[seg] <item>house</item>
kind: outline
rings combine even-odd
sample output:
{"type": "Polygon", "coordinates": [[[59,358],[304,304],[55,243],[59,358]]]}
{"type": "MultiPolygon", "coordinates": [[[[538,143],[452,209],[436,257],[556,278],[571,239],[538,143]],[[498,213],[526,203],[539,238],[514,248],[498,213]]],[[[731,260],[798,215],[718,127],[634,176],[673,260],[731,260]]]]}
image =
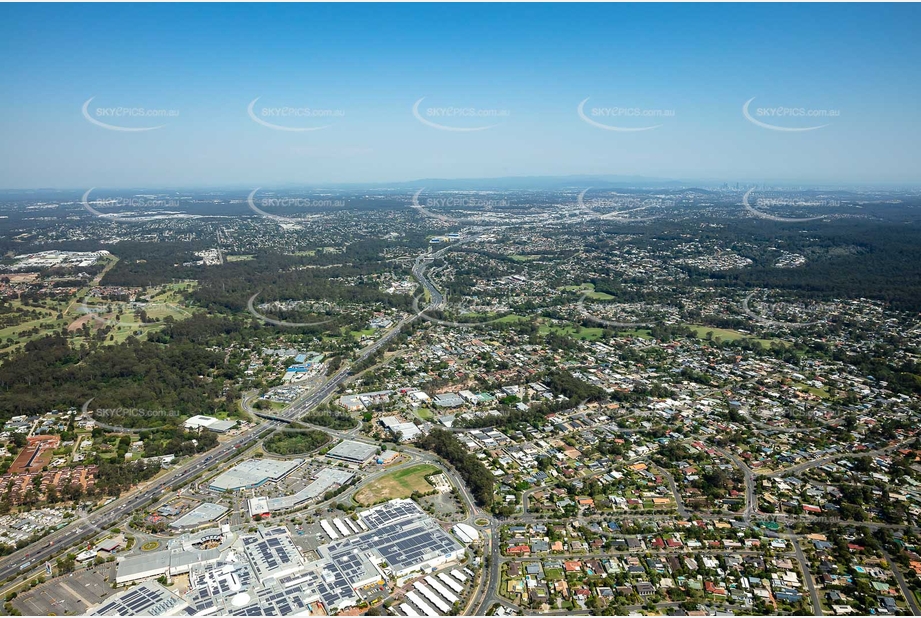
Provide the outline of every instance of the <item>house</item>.
{"type": "Polygon", "coordinates": [[[642,581],[636,583],[636,590],[639,595],[644,598],[655,594],[655,587],[649,582],[642,581]]]}

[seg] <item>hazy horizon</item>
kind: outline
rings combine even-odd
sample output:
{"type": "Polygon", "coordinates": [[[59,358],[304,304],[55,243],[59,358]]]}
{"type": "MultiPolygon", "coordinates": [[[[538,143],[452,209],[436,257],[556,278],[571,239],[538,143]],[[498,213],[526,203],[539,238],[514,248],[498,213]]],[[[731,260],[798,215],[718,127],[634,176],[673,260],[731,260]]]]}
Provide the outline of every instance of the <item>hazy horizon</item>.
{"type": "MultiPolygon", "coordinates": [[[[259,186],[261,190],[357,190],[380,189],[398,191],[412,191],[424,188],[431,191],[491,192],[532,190],[536,191],[584,188],[585,182],[595,182],[594,189],[605,190],[630,189],[714,189],[724,185],[741,190],[754,187],[779,191],[818,190],[843,191],[864,189],[875,190],[911,191],[921,188],[921,181],[837,182],[813,180],[710,178],[687,179],[644,176],[620,177],[613,175],[593,175],[575,174],[567,176],[550,175],[443,178],[424,178],[360,182],[278,182],[259,186]]],[[[134,191],[152,190],[161,191],[250,191],[257,186],[251,183],[231,182],[222,184],[154,185],[102,185],[94,187],[62,186],[12,187],[0,188],[0,193],[33,192],[49,191],[58,192],[83,192],[87,190],[134,191]]]]}
{"type": "Polygon", "coordinates": [[[920,44],[914,32],[921,9],[914,5],[871,4],[637,5],[156,5],[4,5],[0,10],[9,31],[0,48],[5,70],[0,78],[6,92],[0,122],[6,145],[0,188],[286,186],[401,183],[430,178],[445,179],[611,175],[688,182],[756,182],[804,185],[903,185],[921,182],[916,166],[921,130],[915,122],[920,44]]]}

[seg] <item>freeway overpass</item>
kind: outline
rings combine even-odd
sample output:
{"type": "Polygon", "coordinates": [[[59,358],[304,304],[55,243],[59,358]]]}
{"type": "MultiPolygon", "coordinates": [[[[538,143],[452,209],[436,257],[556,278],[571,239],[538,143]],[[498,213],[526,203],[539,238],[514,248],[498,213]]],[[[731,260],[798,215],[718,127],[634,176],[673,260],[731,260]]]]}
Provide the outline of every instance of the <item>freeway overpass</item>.
{"type": "MultiPolygon", "coordinates": [[[[19,575],[29,574],[54,556],[84,541],[91,540],[101,531],[179,485],[185,484],[209,467],[231,457],[240,449],[247,447],[259,439],[266,430],[270,431],[299,418],[317,406],[333,393],[351,374],[348,368],[341,368],[320,387],[276,416],[262,415],[268,422],[257,426],[208,452],[199,455],[147,485],[142,485],[98,510],[53,533],[42,538],[40,542],[26,547],[0,559],[0,581],[19,575]]],[[[448,250],[449,246],[431,254],[423,254],[416,259],[413,272],[432,295],[432,303],[425,309],[430,309],[442,302],[443,297],[424,275],[428,263],[448,250]]],[[[374,354],[398,335],[404,326],[419,317],[421,312],[401,320],[377,341],[360,351],[356,361],[360,362],[374,354]]],[[[472,501],[461,481],[456,483],[472,506],[472,501]]],[[[339,434],[326,428],[317,427],[334,435],[339,434]]]]}

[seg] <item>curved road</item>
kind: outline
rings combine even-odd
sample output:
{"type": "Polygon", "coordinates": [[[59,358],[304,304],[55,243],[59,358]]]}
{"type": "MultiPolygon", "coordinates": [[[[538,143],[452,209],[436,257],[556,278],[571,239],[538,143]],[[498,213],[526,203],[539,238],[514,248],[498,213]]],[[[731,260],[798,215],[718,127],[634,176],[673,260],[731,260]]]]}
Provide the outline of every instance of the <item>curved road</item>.
{"type": "Polygon", "coordinates": [[[648,322],[635,322],[629,323],[612,321],[596,317],[588,312],[584,306],[584,301],[588,293],[584,293],[577,303],[577,306],[581,314],[588,320],[605,326],[617,328],[631,328],[652,326],[652,323],[648,322]]]}
{"type": "MultiPolygon", "coordinates": [[[[188,483],[192,478],[218,463],[235,455],[237,451],[257,441],[264,432],[279,428],[284,422],[298,419],[329,397],[352,373],[345,367],[340,369],[321,386],[287,408],[275,418],[248,430],[210,451],[197,456],[153,481],[144,484],[73,523],[43,538],[38,542],[0,559],[0,580],[26,575],[43,566],[53,556],[69,549],[84,540],[95,538],[102,530],[162,496],[174,486],[188,483]]],[[[411,452],[421,459],[432,461],[442,468],[468,504],[470,520],[483,517],[489,518],[494,529],[495,524],[489,516],[477,509],[471,495],[454,470],[430,453],[404,446],[404,451],[411,452]]],[[[445,298],[425,276],[426,265],[452,247],[447,246],[437,252],[418,256],[412,272],[430,293],[432,301],[425,310],[439,307],[445,298]]],[[[396,337],[404,326],[420,316],[421,312],[400,321],[383,336],[360,352],[354,362],[359,362],[372,355],[396,337]]],[[[323,427],[308,425],[338,437],[363,440],[350,433],[332,430],[323,427]]],[[[498,578],[488,582],[487,590],[495,590],[498,578]]],[[[255,294],[248,302],[251,312],[255,294]]],[[[493,551],[498,552],[498,544],[494,543],[493,551]]]]}
{"type": "Polygon", "coordinates": [[[807,322],[803,323],[775,321],[764,318],[753,312],[750,308],[749,304],[756,292],[752,292],[744,298],[742,305],[742,310],[744,314],[756,322],[765,326],[776,327],[788,327],[795,328],[809,326],[817,324],[819,322],[807,322]]]}

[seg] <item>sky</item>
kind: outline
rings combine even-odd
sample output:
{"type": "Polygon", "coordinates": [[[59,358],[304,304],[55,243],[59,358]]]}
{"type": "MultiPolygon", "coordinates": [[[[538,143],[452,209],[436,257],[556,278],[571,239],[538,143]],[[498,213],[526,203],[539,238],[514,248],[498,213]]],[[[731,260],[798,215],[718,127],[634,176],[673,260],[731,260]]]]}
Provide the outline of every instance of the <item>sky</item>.
{"type": "Polygon", "coordinates": [[[517,176],[618,175],[695,181],[837,183],[919,183],[921,62],[921,6],[901,4],[349,4],[1,5],[0,188],[181,187],[312,185],[517,176]]]}

